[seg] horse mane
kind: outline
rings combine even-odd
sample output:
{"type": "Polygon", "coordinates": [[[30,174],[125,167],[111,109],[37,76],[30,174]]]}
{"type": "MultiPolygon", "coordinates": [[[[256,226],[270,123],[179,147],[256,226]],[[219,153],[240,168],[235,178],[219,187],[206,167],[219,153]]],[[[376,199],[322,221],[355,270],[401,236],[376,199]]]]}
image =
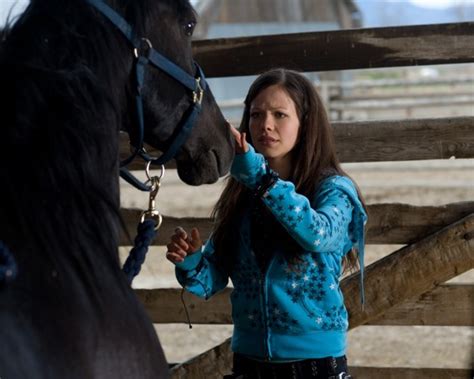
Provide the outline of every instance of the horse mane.
{"type": "MultiPolygon", "coordinates": [[[[56,267],[72,257],[81,265],[85,265],[83,271],[101,271],[98,260],[105,259],[118,265],[117,249],[119,224],[118,153],[118,130],[134,121],[133,82],[130,78],[132,63],[130,48],[125,39],[107,20],[83,0],[31,0],[30,5],[18,19],[2,31],[0,49],[0,87],[3,93],[0,147],[0,175],[5,179],[0,187],[0,239],[10,245],[13,251],[34,250],[36,259],[46,260],[56,267]],[[97,250],[104,251],[100,258],[97,250]]],[[[134,26],[138,35],[142,35],[158,18],[157,0],[115,0],[108,3],[134,26]]],[[[193,10],[187,0],[161,0],[168,7],[173,7],[181,15],[188,15],[193,10]]]]}
{"type": "MultiPolygon", "coordinates": [[[[0,50],[0,87],[3,93],[0,150],[0,175],[5,179],[0,187],[0,239],[10,245],[12,252],[28,251],[31,261],[47,261],[54,268],[68,267],[66,261],[73,259],[75,271],[87,276],[104,274],[107,261],[118,266],[117,250],[119,215],[118,172],[118,130],[124,123],[128,123],[127,102],[131,92],[128,74],[131,68],[131,59],[125,41],[103,17],[93,14],[91,7],[82,0],[32,0],[25,12],[15,23],[2,31],[2,42],[0,50]]],[[[146,15],[146,9],[130,5],[127,9],[137,21],[146,15]]],[[[151,7],[151,2],[130,0],[129,4],[138,3],[151,7]]]]}

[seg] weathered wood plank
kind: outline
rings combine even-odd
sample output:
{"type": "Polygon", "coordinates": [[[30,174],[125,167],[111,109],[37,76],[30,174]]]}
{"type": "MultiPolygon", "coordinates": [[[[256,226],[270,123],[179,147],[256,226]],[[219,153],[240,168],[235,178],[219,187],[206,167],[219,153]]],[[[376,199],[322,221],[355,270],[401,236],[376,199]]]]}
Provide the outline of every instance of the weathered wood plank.
{"type": "Polygon", "coordinates": [[[474,77],[467,75],[460,75],[456,74],[455,76],[436,78],[426,78],[404,79],[371,79],[352,81],[336,81],[326,80],[320,84],[326,85],[333,89],[351,89],[355,90],[372,88],[389,87],[403,87],[408,86],[412,87],[423,86],[460,86],[471,85],[474,81],[474,77]]]}
{"type": "Polygon", "coordinates": [[[462,284],[455,285],[442,285],[415,298],[405,302],[387,311],[383,316],[368,323],[371,325],[422,325],[445,326],[474,326],[474,285],[462,284]]]}
{"type": "Polygon", "coordinates": [[[230,339],[227,339],[225,342],[183,363],[175,366],[170,369],[171,379],[222,379],[223,376],[230,373],[232,365],[232,354],[230,346],[230,339]]]}
{"type": "Polygon", "coordinates": [[[349,314],[349,321],[352,328],[367,323],[380,317],[392,308],[401,304],[408,299],[412,299],[435,288],[438,284],[446,281],[474,267],[474,212],[472,214],[413,244],[403,248],[383,258],[367,267],[364,281],[365,287],[366,303],[363,310],[360,304],[359,274],[352,275],[342,281],[341,286],[344,293],[345,301],[349,314]]]}
{"type": "Polygon", "coordinates": [[[370,244],[410,244],[433,233],[450,224],[474,212],[474,202],[460,202],[437,206],[415,206],[407,204],[393,203],[394,204],[385,203],[368,205],[368,210],[369,218],[366,231],[367,233],[367,242],[370,244]]]}
{"type": "MultiPolygon", "coordinates": [[[[454,90],[450,89],[446,90],[435,89],[436,92],[425,92],[425,90],[416,92],[407,92],[407,87],[402,87],[390,92],[382,92],[374,94],[361,91],[359,93],[347,95],[335,95],[331,96],[331,104],[337,103],[340,107],[345,106],[351,106],[352,102],[363,101],[373,101],[377,103],[380,101],[384,102],[391,101],[388,105],[393,105],[397,100],[411,101],[415,104],[399,104],[402,106],[416,106],[420,103],[415,102],[420,99],[422,100],[421,105],[425,105],[426,102],[431,101],[443,104],[452,104],[453,100],[449,98],[454,95],[454,103],[458,100],[457,98],[461,96],[471,97],[470,98],[469,102],[474,103],[474,92],[468,88],[464,89],[454,90]]],[[[474,79],[472,85],[474,85],[474,79]]]]}
{"type": "Polygon", "coordinates": [[[461,117],[459,118],[421,119],[417,120],[407,120],[352,122],[344,122],[334,123],[334,132],[339,159],[343,162],[355,162],[421,160],[427,159],[468,158],[474,157],[474,117],[461,117]]]}
{"type": "MultiPolygon", "coordinates": [[[[369,218],[367,229],[367,244],[409,244],[438,230],[469,214],[474,212],[474,202],[460,202],[441,206],[416,206],[405,204],[374,204],[368,206],[369,218]]],[[[178,218],[165,216],[154,245],[166,245],[170,236],[178,225],[188,230],[195,226],[199,228],[203,237],[208,238],[212,229],[212,221],[208,218],[178,218]]],[[[121,213],[129,233],[133,237],[136,233],[136,227],[140,219],[141,210],[133,209],[122,209],[121,213]]],[[[122,233],[121,245],[129,245],[130,241],[122,233]]]]}
{"type": "MultiPolygon", "coordinates": [[[[453,118],[418,119],[406,120],[388,120],[353,122],[334,122],[333,126],[338,156],[341,162],[365,162],[394,161],[456,158],[474,158],[474,117],[457,117],[453,118]]],[[[125,135],[121,139],[120,149],[123,157],[127,156],[129,149],[128,140],[125,135]]],[[[128,167],[133,170],[144,170],[144,163],[140,160],[136,160],[128,167]]],[[[153,155],[159,156],[159,152],[152,148],[146,148],[153,155]]],[[[167,167],[176,168],[176,164],[173,160],[167,167]]]]}
{"type": "Polygon", "coordinates": [[[332,111],[363,110],[384,109],[423,108],[428,107],[432,108],[436,107],[457,106],[467,106],[472,107],[474,103],[474,94],[472,93],[460,94],[448,94],[443,96],[436,94],[436,96],[410,95],[405,97],[397,96],[393,96],[384,98],[380,97],[352,98],[345,98],[331,101],[328,108],[332,111]]]}
{"type": "MultiPolygon", "coordinates": [[[[193,227],[198,227],[203,238],[208,238],[212,230],[212,222],[210,218],[187,217],[183,218],[164,216],[162,224],[158,232],[157,237],[154,242],[154,245],[165,245],[169,242],[169,238],[173,233],[177,226],[182,226],[185,230],[189,230],[193,227]]],[[[136,229],[141,217],[142,210],[132,209],[121,208],[121,214],[129,234],[133,238],[136,234],[136,229]]],[[[125,233],[121,233],[120,244],[123,245],[130,245],[130,240],[125,233]]]]}
{"type": "MultiPolygon", "coordinates": [[[[386,312],[383,316],[368,323],[368,325],[430,325],[435,326],[474,326],[474,285],[460,284],[456,285],[441,285],[433,290],[419,296],[414,299],[406,301],[386,312]]],[[[154,323],[188,323],[181,297],[182,289],[174,288],[164,288],[162,289],[137,289],[135,292],[144,305],[149,315],[154,323]]],[[[183,298],[187,307],[191,324],[232,324],[230,297],[231,288],[227,288],[206,301],[187,292],[183,292],[183,298]]]]}
{"type": "Polygon", "coordinates": [[[201,40],[193,42],[193,51],[195,59],[200,63],[207,77],[226,77],[258,74],[273,67],[285,67],[307,72],[386,67],[411,66],[474,62],[474,22],[462,23],[391,27],[345,30],[278,35],[201,40]]]}
{"type": "MultiPolygon", "coordinates": [[[[135,289],[135,292],[140,300],[144,305],[153,323],[189,323],[181,299],[182,288],[162,288],[160,289],[135,289]]],[[[183,294],[183,299],[186,305],[188,311],[191,324],[232,324],[231,308],[230,299],[231,288],[227,288],[213,296],[207,301],[185,291],[183,294]]]]}

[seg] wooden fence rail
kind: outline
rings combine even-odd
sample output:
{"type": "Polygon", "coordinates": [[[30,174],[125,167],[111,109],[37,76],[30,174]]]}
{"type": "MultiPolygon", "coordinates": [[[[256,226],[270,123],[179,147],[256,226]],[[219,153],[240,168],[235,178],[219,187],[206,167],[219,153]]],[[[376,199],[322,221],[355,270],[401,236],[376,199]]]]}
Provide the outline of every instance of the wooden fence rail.
{"type": "Polygon", "coordinates": [[[474,62],[474,21],[463,23],[391,27],[291,34],[202,40],[193,42],[194,57],[200,64],[208,77],[227,77],[258,74],[273,67],[285,67],[307,72],[369,68],[461,63],[474,62]]]}
{"type": "Polygon", "coordinates": [[[387,311],[403,303],[404,300],[412,299],[434,289],[438,285],[462,273],[474,268],[474,212],[468,216],[446,227],[435,233],[401,249],[375,262],[367,267],[364,281],[365,285],[366,303],[364,308],[360,308],[359,287],[359,275],[353,275],[343,280],[341,285],[349,315],[349,321],[351,329],[381,317],[387,311]]]}
{"type": "MultiPolygon", "coordinates": [[[[421,238],[425,237],[458,220],[474,212],[474,201],[472,202],[462,202],[438,206],[416,206],[405,204],[374,204],[368,206],[367,244],[409,244],[421,238]]],[[[165,216],[154,245],[166,245],[175,228],[179,225],[188,230],[192,227],[198,227],[203,238],[208,238],[212,228],[212,222],[210,218],[202,218],[186,217],[180,218],[165,216]]],[[[134,236],[136,232],[136,226],[140,219],[142,211],[137,209],[121,209],[122,216],[130,236],[134,236]]],[[[130,239],[122,232],[121,245],[130,245],[130,239]]]]}
{"type": "Polygon", "coordinates": [[[397,109],[408,108],[412,109],[416,108],[463,105],[465,106],[474,105],[474,92],[463,94],[441,94],[435,97],[426,97],[419,94],[412,95],[405,98],[401,98],[397,96],[392,96],[388,98],[373,97],[365,99],[358,99],[354,97],[347,97],[331,101],[329,107],[330,111],[359,110],[384,109],[384,108],[397,109]]]}
{"type": "Polygon", "coordinates": [[[351,90],[359,92],[366,92],[361,90],[380,88],[395,87],[401,88],[425,86],[429,87],[438,86],[448,87],[457,86],[471,86],[474,82],[474,78],[471,76],[449,76],[451,77],[429,78],[407,79],[386,79],[368,80],[346,81],[336,81],[326,80],[316,84],[316,85],[326,86],[331,93],[333,92],[340,93],[339,89],[347,90],[351,90]]]}
{"type": "MultiPolygon", "coordinates": [[[[456,284],[448,285],[444,284],[413,299],[393,308],[380,317],[368,322],[367,325],[400,325],[463,326],[474,326],[474,284],[456,284]]],[[[150,317],[154,323],[188,323],[181,297],[182,289],[174,288],[163,288],[161,289],[137,289],[135,292],[144,305],[150,317]]],[[[183,298],[189,313],[191,324],[232,324],[230,297],[232,288],[227,288],[206,301],[187,292],[183,292],[183,298]]]]}
{"type": "MultiPolygon", "coordinates": [[[[395,161],[456,158],[474,158],[474,117],[458,117],[454,118],[419,119],[413,120],[389,120],[354,122],[334,122],[333,126],[338,156],[341,162],[366,162],[395,161]]],[[[129,150],[128,140],[122,140],[121,147],[124,156],[128,154],[129,150]]],[[[129,168],[142,170],[144,166],[143,162],[138,160],[131,164],[129,168]]],[[[160,155],[155,149],[148,149],[152,155],[160,155]]],[[[170,169],[176,165],[169,165],[170,169]]]]}

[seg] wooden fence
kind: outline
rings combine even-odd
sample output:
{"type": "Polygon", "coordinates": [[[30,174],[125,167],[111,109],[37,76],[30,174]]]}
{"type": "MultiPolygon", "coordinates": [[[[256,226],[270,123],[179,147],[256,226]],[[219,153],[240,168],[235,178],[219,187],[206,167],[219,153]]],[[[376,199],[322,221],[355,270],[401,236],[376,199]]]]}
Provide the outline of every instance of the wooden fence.
{"type": "Polygon", "coordinates": [[[344,82],[322,82],[318,85],[332,120],[348,120],[385,118],[408,118],[429,112],[434,117],[442,117],[464,115],[474,116],[474,75],[464,74],[457,77],[426,78],[389,80],[358,81],[344,82]]]}
{"type": "MultiPolygon", "coordinates": [[[[407,245],[367,267],[365,280],[366,306],[363,311],[360,306],[358,273],[345,278],[342,287],[350,317],[350,329],[364,324],[379,325],[431,325],[474,326],[474,285],[449,285],[444,282],[474,268],[474,201],[442,205],[418,206],[407,204],[373,204],[368,207],[369,216],[367,244],[400,244],[407,245]]],[[[467,23],[385,28],[199,41],[195,43],[195,57],[209,77],[232,76],[256,74],[273,66],[284,66],[304,71],[310,71],[433,64],[474,62],[474,23],[467,23]]],[[[338,153],[342,162],[362,162],[462,158],[474,158],[474,117],[460,117],[452,118],[366,122],[340,122],[334,124],[338,153]]],[[[171,369],[173,378],[219,378],[230,369],[231,357],[229,340],[198,356],[171,369]]],[[[152,289],[136,291],[155,323],[179,323],[186,322],[179,289],[152,289]]],[[[399,368],[385,367],[350,367],[355,378],[415,378],[419,379],[470,378],[468,369],[399,368]]],[[[188,294],[184,295],[194,323],[213,324],[231,324],[229,293],[231,289],[226,289],[207,302],[188,294]]],[[[165,217],[156,245],[163,245],[175,226],[199,226],[203,234],[208,235],[212,225],[210,219],[165,217]]],[[[131,236],[139,219],[140,210],[122,209],[123,215],[131,236]]],[[[123,238],[122,243],[127,244],[128,240],[123,238]]]]}
{"type": "MultiPolygon", "coordinates": [[[[425,79],[394,79],[346,81],[322,81],[315,84],[330,116],[332,121],[384,118],[394,119],[402,117],[406,118],[412,117],[415,112],[420,113],[424,112],[428,109],[436,117],[469,113],[470,117],[474,115],[474,76],[465,75],[457,77],[448,77],[425,79]]],[[[232,110],[234,115],[238,111],[243,112],[244,98],[237,98],[220,101],[219,106],[224,112],[232,110]]],[[[235,120],[232,116],[228,119],[234,124],[238,124],[241,119],[235,120]]]]}

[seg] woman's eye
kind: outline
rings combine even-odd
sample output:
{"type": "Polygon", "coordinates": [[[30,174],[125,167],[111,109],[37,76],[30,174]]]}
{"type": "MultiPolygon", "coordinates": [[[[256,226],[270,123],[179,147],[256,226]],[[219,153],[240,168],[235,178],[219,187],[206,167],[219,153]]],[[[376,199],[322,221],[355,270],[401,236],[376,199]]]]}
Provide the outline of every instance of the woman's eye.
{"type": "Polygon", "coordinates": [[[194,31],[195,25],[196,27],[196,22],[191,21],[184,25],[184,31],[186,36],[192,36],[194,31]]]}
{"type": "Polygon", "coordinates": [[[259,113],[255,112],[254,112],[250,114],[250,118],[253,119],[255,119],[259,117],[259,113]]]}
{"type": "Polygon", "coordinates": [[[275,116],[278,118],[283,118],[287,116],[285,114],[280,112],[276,112],[275,116]]]}

